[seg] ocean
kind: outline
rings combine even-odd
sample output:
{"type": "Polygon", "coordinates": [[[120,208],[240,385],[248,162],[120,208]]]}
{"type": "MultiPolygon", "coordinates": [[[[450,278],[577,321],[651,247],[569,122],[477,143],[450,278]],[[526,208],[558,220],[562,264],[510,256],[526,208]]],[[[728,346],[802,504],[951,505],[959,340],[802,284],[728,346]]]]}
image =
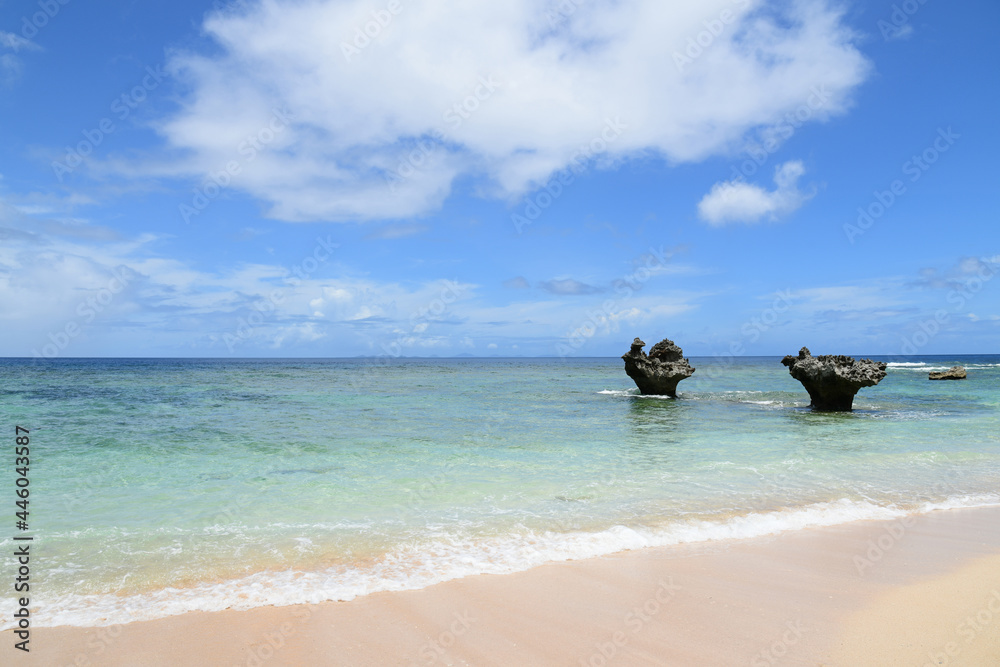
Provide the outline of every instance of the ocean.
{"type": "Polygon", "coordinates": [[[182,613],[351,599],[378,591],[413,589],[472,574],[517,572],[550,561],[592,557],[627,549],[756,536],[865,519],[892,518],[936,509],[1000,504],[1000,355],[894,358],[880,386],[860,390],[852,413],[814,413],[808,407],[808,395],[776,357],[691,358],[696,374],[680,384],[677,400],[639,396],[618,358],[562,359],[224,360],[124,359],[0,360],[0,432],[6,433],[7,480],[0,489],[9,517],[0,550],[12,553],[15,535],[32,535],[32,625],[109,625],[182,613]],[[13,473],[15,425],[31,431],[29,531],[15,530],[13,473]],[[926,373],[956,365],[969,369],[966,381],[930,382],[926,373]]]}

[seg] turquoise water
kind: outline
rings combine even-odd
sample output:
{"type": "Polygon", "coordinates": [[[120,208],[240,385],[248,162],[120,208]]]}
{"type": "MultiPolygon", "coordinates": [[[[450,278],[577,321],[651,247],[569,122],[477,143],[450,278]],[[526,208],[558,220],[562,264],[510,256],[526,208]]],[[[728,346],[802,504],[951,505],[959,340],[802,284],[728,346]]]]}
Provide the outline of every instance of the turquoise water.
{"type": "Polygon", "coordinates": [[[697,373],[680,384],[678,400],[638,396],[619,359],[395,360],[388,364],[362,360],[1,360],[0,425],[12,435],[15,423],[31,430],[31,528],[39,559],[36,624],[107,624],[203,610],[348,599],[379,590],[415,588],[472,573],[518,571],[547,561],[593,556],[629,548],[761,534],[934,509],[1000,503],[1000,356],[913,358],[891,364],[885,381],[858,394],[853,414],[813,413],[806,393],[776,358],[691,359],[697,373]],[[929,382],[928,370],[965,364],[970,378],[963,382],[929,382]]]}

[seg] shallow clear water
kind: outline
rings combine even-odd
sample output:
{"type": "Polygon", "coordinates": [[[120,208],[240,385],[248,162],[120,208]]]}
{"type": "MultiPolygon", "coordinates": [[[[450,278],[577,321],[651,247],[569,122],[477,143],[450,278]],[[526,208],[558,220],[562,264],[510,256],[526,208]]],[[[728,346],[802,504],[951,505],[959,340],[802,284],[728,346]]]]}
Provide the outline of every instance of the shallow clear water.
{"type": "Polygon", "coordinates": [[[930,509],[1000,503],[1000,356],[914,358],[892,364],[881,385],[860,391],[852,414],[813,413],[804,390],[775,358],[691,359],[698,371],[681,385],[678,400],[638,396],[619,359],[395,360],[388,364],[362,360],[0,360],[0,427],[12,435],[15,423],[32,430],[31,529],[39,556],[36,624],[98,624],[150,618],[188,611],[351,598],[379,590],[413,588],[472,573],[517,571],[544,562],[654,545],[761,534],[930,509]],[[967,381],[929,382],[928,370],[966,365],[967,381]]]}

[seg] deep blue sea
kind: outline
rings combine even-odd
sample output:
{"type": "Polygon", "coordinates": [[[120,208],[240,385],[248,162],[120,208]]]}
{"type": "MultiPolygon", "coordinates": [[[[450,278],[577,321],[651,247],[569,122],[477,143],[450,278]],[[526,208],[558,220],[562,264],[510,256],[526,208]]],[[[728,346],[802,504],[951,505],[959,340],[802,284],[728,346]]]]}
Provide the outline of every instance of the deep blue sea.
{"type": "MultiPolygon", "coordinates": [[[[639,396],[620,359],[587,359],[211,360],[0,360],[0,433],[8,433],[8,468],[12,468],[15,424],[31,430],[30,520],[37,594],[32,595],[35,625],[98,625],[154,618],[190,611],[352,599],[375,591],[412,589],[471,574],[514,572],[549,561],[582,558],[649,546],[763,535],[788,530],[946,508],[1000,503],[1000,355],[895,359],[880,386],[861,390],[852,413],[813,413],[806,392],[776,358],[690,359],[698,372],[680,384],[677,400],[639,396]],[[959,364],[969,369],[966,381],[930,382],[927,372],[959,364]]],[[[12,471],[0,492],[11,512],[0,550],[11,551],[14,519],[12,471]]]]}

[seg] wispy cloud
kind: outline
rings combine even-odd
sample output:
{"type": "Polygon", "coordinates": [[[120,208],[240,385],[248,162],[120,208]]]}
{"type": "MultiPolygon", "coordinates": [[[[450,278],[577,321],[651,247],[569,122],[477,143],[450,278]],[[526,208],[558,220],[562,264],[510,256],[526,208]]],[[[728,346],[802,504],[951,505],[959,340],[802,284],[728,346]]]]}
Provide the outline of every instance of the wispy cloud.
{"type": "Polygon", "coordinates": [[[593,294],[603,291],[600,287],[591,285],[572,279],[554,279],[539,283],[540,288],[550,293],[560,295],[586,295],[593,294]]]}
{"type": "Polygon", "coordinates": [[[942,269],[935,267],[926,267],[920,270],[920,277],[908,283],[911,287],[951,290],[966,288],[971,280],[991,279],[996,272],[1000,270],[1000,256],[990,257],[962,257],[954,265],[942,269]]]}
{"type": "Polygon", "coordinates": [[[84,220],[65,215],[63,211],[55,211],[47,205],[27,204],[12,204],[0,199],[0,228],[15,229],[35,235],[44,235],[55,237],[112,241],[120,239],[119,233],[108,227],[89,224],[84,220]]]}
{"type": "Polygon", "coordinates": [[[392,224],[380,228],[368,234],[364,238],[367,240],[391,240],[403,238],[420,234],[430,229],[426,226],[417,224],[392,224]]]}

